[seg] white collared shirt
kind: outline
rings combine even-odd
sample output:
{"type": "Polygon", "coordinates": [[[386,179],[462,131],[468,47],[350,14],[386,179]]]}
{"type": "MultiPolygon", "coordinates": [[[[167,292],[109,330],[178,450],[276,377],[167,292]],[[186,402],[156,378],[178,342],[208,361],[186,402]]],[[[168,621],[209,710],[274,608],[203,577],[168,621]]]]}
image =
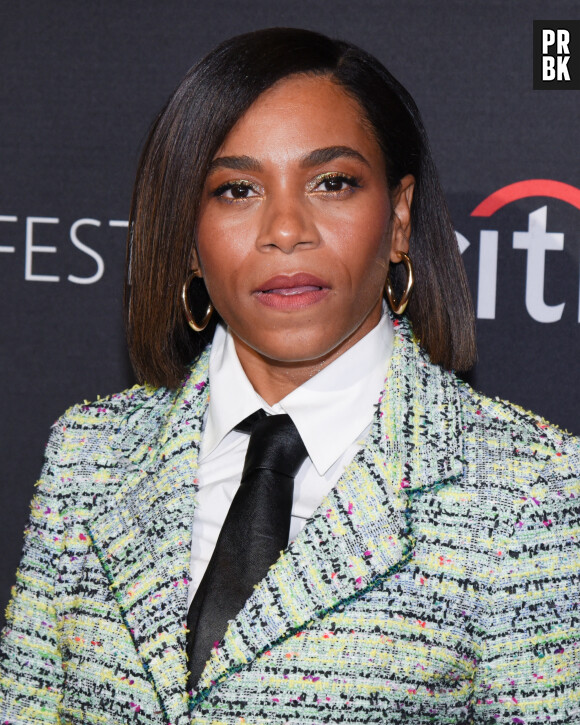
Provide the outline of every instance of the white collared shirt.
{"type": "Polygon", "coordinates": [[[290,540],[294,539],[325,496],[337,482],[346,467],[363,444],[371,425],[375,408],[383,388],[392,351],[393,331],[389,316],[384,311],[379,324],[345,353],[273,406],[268,405],[253,388],[239,361],[232,336],[222,325],[218,325],[213,341],[209,361],[209,385],[210,395],[199,455],[197,506],[194,513],[188,606],[196,591],[211,557],[229,507],[239,485],[249,438],[247,434],[232,430],[238,423],[260,407],[270,414],[288,413],[304,441],[308,454],[295,479],[290,534],[290,540]]]}

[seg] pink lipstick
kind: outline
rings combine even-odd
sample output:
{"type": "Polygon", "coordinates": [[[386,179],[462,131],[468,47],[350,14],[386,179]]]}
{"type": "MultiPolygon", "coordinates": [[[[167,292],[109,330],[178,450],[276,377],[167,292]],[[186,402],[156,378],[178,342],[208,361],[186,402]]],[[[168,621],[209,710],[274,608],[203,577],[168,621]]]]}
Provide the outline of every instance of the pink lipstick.
{"type": "Polygon", "coordinates": [[[277,275],[265,281],[253,292],[258,301],[266,306],[281,310],[293,310],[303,308],[319,302],[326,297],[330,290],[329,284],[323,280],[313,275],[305,273],[298,273],[291,275],[277,275]]]}

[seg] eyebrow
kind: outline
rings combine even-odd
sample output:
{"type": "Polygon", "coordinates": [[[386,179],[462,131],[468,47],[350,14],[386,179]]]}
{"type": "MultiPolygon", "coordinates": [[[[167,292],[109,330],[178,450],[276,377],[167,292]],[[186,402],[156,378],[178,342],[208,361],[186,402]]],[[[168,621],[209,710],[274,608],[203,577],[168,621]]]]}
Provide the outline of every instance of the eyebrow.
{"type": "Polygon", "coordinates": [[[352,148],[347,146],[331,146],[312,151],[301,159],[300,165],[305,168],[314,166],[330,162],[336,159],[345,157],[355,159],[369,166],[369,164],[365,157],[359,152],[352,148]]]}
{"type": "Polygon", "coordinates": [[[262,169],[262,165],[256,158],[244,155],[242,156],[226,156],[213,159],[209,166],[208,174],[218,169],[222,168],[240,171],[259,171],[262,169]]]}
{"type": "MultiPolygon", "coordinates": [[[[332,146],[313,150],[301,158],[299,163],[302,168],[307,168],[330,162],[339,158],[353,158],[370,167],[369,163],[361,153],[350,147],[346,146],[332,146]]],[[[239,156],[227,156],[215,158],[210,164],[208,171],[209,174],[216,170],[221,168],[239,171],[261,171],[263,167],[260,161],[253,157],[245,155],[239,156]]]]}

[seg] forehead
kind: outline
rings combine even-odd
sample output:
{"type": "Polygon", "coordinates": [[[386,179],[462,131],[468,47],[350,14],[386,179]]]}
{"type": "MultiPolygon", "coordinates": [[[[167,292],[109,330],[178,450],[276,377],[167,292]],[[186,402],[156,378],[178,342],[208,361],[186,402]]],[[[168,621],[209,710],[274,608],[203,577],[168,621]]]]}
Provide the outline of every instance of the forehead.
{"type": "Polygon", "coordinates": [[[273,156],[283,157],[300,156],[314,149],[335,145],[352,146],[370,160],[377,156],[377,163],[382,163],[382,153],[359,103],[328,76],[296,75],[281,80],[261,94],[241,117],[227,136],[217,156],[243,154],[255,156],[273,156]]]}

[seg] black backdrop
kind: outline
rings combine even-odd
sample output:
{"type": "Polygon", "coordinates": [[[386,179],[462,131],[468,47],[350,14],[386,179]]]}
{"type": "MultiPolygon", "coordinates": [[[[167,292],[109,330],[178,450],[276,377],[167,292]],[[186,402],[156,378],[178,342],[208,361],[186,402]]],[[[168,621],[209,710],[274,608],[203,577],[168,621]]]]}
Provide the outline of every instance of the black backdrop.
{"type": "Polygon", "coordinates": [[[580,315],[578,114],[580,91],[532,89],[532,20],[579,18],[579,3],[554,0],[506,3],[502,0],[419,0],[247,1],[203,3],[197,1],[49,2],[3,3],[0,30],[0,199],[1,371],[2,375],[0,523],[0,602],[2,614],[21,549],[22,534],[50,423],[70,404],[120,390],[133,382],[124,347],[121,305],[126,220],[137,156],[151,120],[190,65],[217,43],[230,35],[272,25],[302,26],[349,39],[377,55],[412,92],[422,110],[453,215],[478,312],[479,364],[469,379],[475,387],[530,408],[576,433],[580,433],[578,366],[580,315]],[[517,182],[528,182],[504,191],[485,216],[471,214],[489,195],[517,182]]]}

